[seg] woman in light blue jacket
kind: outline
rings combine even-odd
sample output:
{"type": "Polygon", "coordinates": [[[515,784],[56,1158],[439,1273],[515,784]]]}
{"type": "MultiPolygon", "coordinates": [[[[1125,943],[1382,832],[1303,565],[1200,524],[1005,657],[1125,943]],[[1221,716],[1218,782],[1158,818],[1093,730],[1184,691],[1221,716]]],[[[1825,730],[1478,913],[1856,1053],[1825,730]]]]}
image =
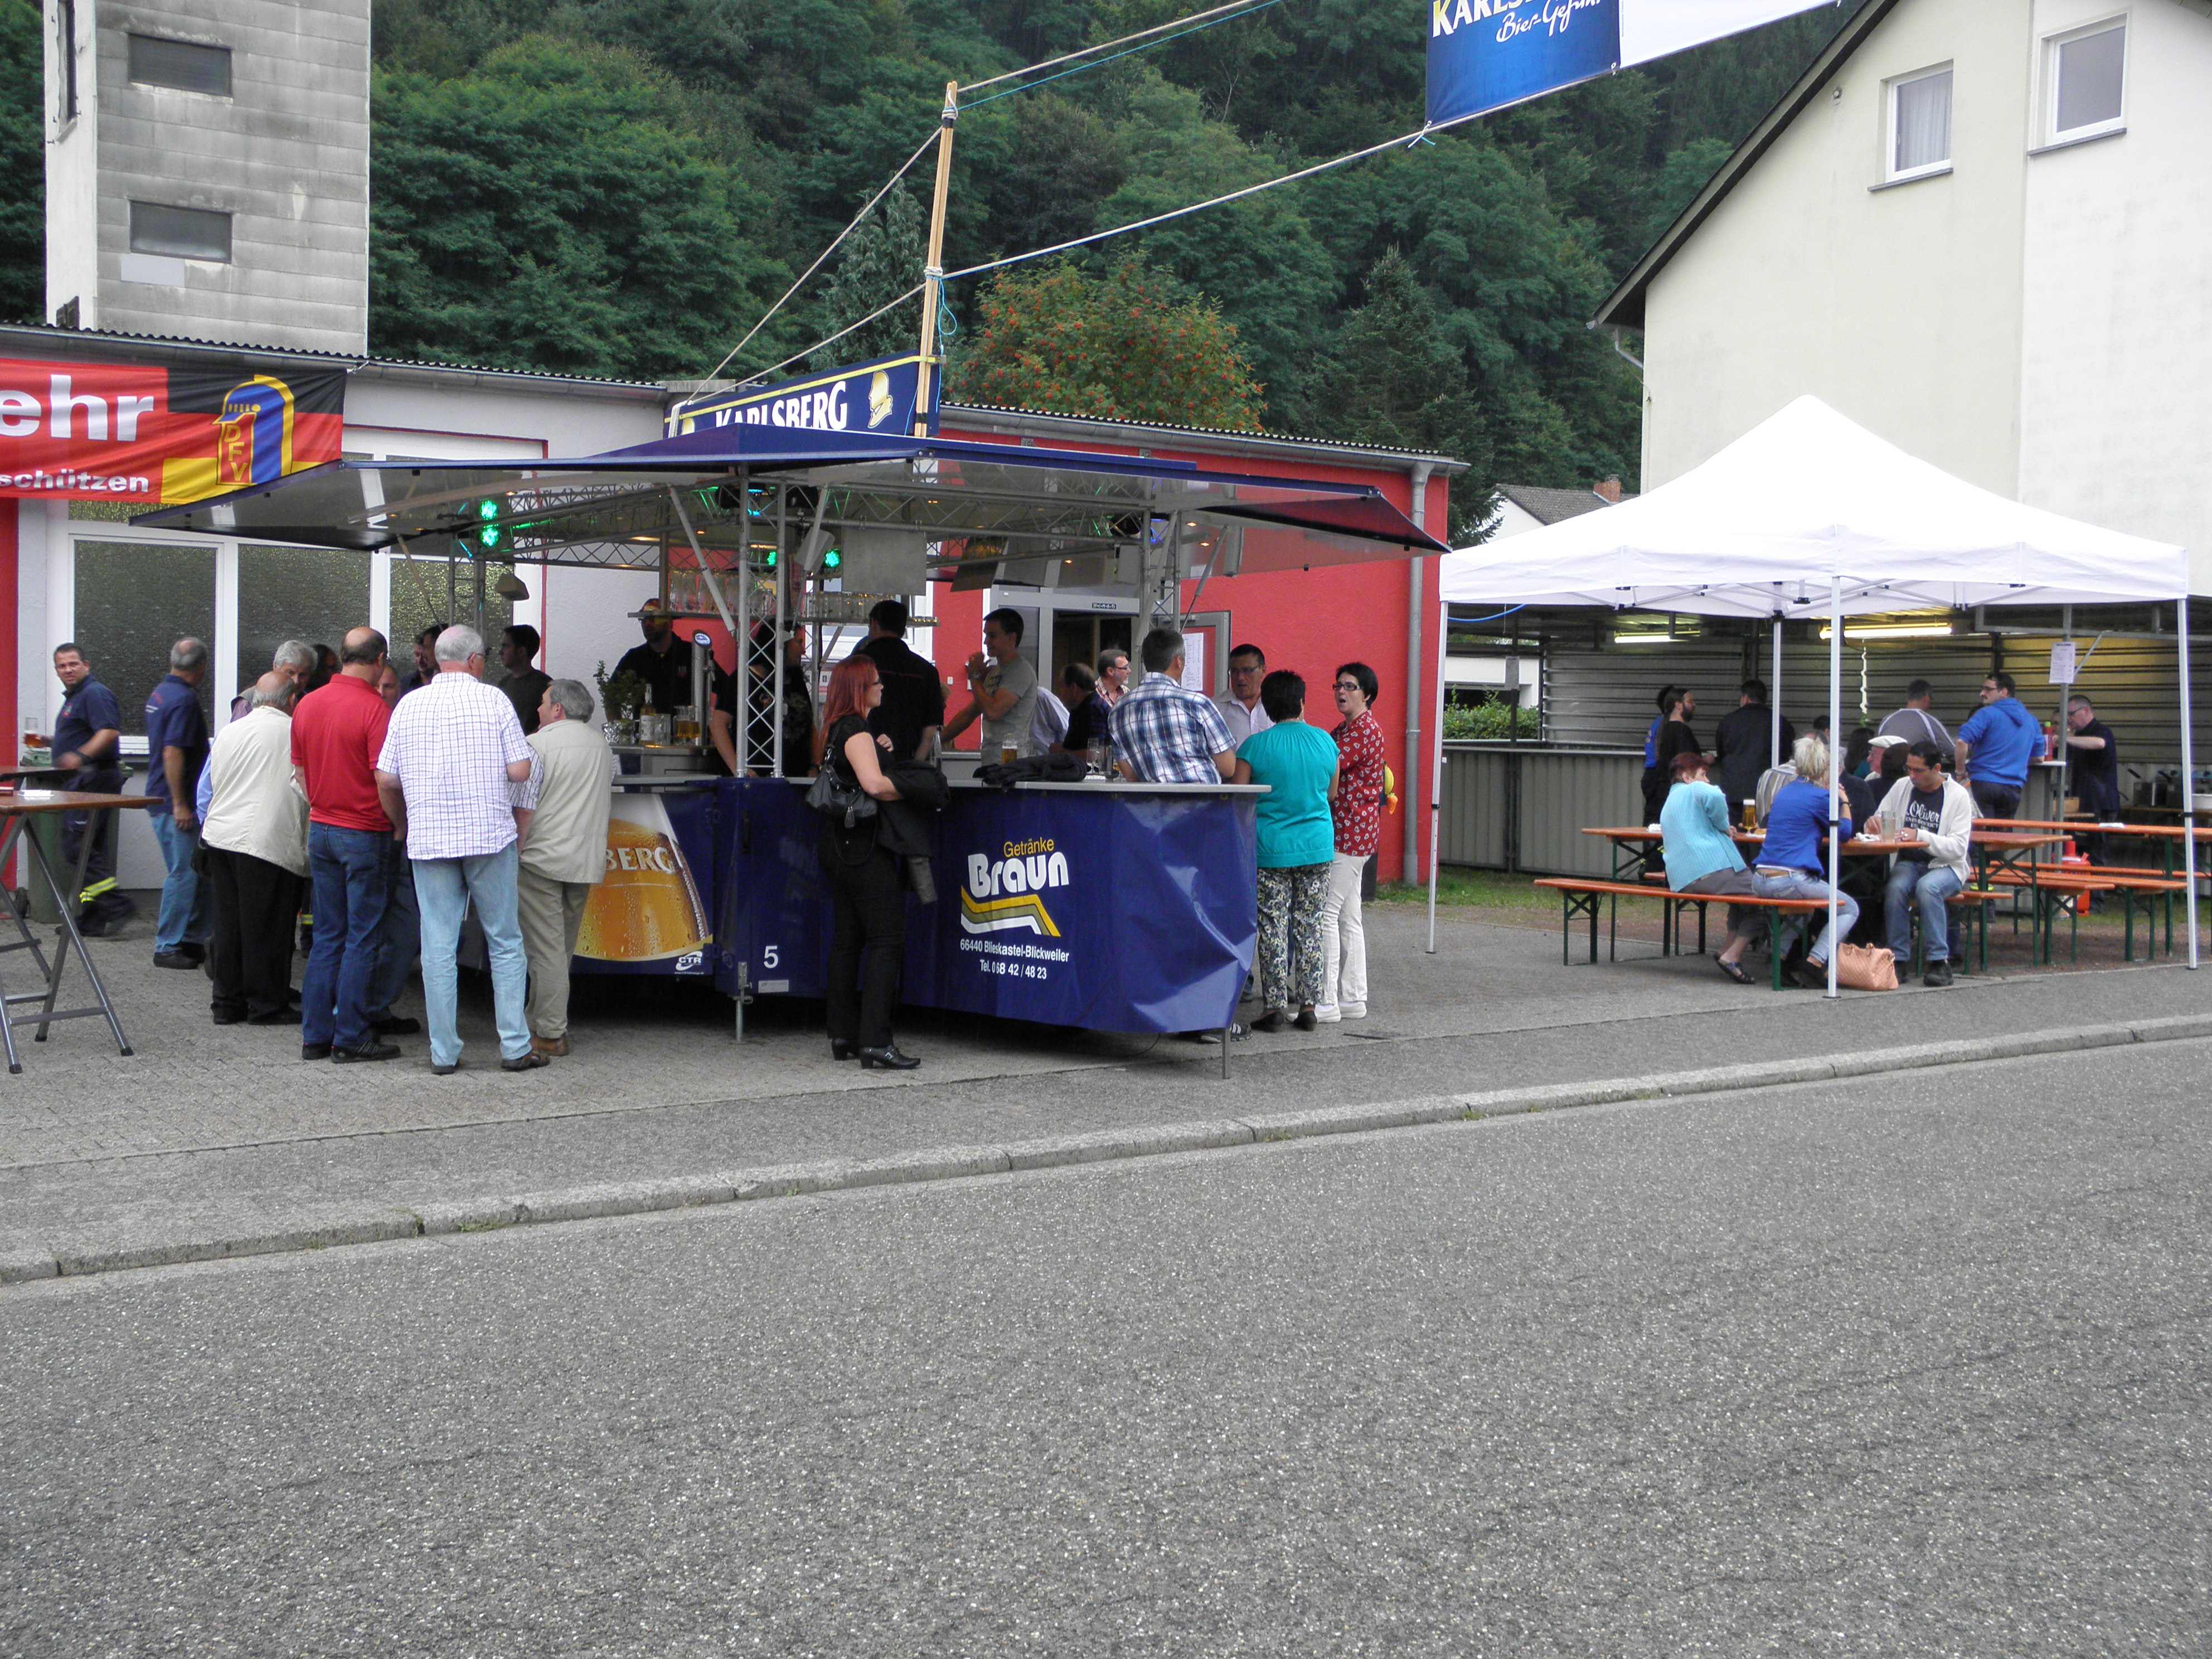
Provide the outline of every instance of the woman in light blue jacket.
{"type": "MultiPolygon", "coordinates": [[[[1670,888],[1676,892],[1703,895],[1754,894],[1756,886],[1730,835],[1727,801],[1721,790],[1708,781],[1706,763],[1701,754],[1686,753],[1674,757],[1673,786],[1661,811],[1666,872],[1670,888]]],[[[1739,964],[1742,955],[1759,931],[1760,913],[1757,907],[1730,905],[1729,914],[1729,936],[1717,959],[1721,972],[1739,983],[1750,985],[1753,977],[1739,964]]]]}

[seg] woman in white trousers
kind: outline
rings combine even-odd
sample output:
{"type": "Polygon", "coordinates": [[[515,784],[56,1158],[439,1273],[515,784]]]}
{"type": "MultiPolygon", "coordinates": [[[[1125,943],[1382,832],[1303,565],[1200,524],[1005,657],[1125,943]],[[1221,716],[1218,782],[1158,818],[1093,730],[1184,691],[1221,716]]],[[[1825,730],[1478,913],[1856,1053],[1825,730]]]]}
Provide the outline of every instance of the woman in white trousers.
{"type": "Polygon", "coordinates": [[[1340,751],[1339,789],[1334,804],[1334,849],[1322,915],[1323,948],[1322,1000],[1315,1010],[1317,1021],[1326,1023],[1367,1016],[1367,981],[1361,890],[1366,861],[1377,851],[1384,785],[1384,737],[1371,706],[1379,690],[1379,678],[1369,665],[1353,661],[1337,669],[1334,693],[1343,720],[1332,732],[1340,751]]]}

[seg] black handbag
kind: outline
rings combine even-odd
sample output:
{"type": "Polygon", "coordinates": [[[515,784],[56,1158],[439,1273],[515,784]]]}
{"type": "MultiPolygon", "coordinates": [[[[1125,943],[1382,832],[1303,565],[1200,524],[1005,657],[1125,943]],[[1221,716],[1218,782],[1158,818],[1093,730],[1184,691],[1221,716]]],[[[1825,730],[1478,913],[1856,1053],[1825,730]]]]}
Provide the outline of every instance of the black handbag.
{"type": "Polygon", "coordinates": [[[861,821],[876,817],[879,803],[856,786],[840,781],[833,767],[826,759],[810,785],[805,799],[809,808],[851,830],[861,821]]]}

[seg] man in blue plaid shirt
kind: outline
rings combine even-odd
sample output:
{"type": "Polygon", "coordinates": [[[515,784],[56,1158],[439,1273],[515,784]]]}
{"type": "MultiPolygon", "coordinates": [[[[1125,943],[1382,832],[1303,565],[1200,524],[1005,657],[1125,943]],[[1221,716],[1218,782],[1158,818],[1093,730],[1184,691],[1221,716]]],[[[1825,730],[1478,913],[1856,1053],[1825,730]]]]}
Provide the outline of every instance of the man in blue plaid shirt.
{"type": "Polygon", "coordinates": [[[1140,685],[1124,695],[1111,714],[1111,729],[1125,775],[1134,782],[1218,784],[1232,777],[1236,766],[1236,743],[1222,715],[1210,699],[1180,684],[1185,665],[1185,638],[1178,629],[1162,627],[1151,629],[1141,644],[1140,657],[1146,673],[1140,685]]]}

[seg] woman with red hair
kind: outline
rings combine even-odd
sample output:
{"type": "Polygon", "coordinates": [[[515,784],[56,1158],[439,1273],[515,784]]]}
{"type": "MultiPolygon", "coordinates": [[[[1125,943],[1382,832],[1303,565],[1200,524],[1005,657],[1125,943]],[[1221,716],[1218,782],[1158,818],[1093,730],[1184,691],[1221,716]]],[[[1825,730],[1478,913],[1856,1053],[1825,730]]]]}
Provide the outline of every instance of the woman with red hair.
{"type": "MultiPolygon", "coordinates": [[[[847,827],[841,815],[824,814],[817,854],[831,889],[834,915],[833,939],[827,969],[827,1017],[833,1060],[858,1056],[863,1068],[912,1069],[920,1062],[895,1048],[890,1020],[897,996],[905,935],[905,908],[898,859],[878,841],[878,814],[847,827]]],[[[900,799],[899,791],[879,763],[890,740],[870,734],[866,719],[883,697],[875,662],[856,653],[838,665],[830,681],[823,718],[827,732],[823,763],[841,781],[881,802],[900,799]]]]}

